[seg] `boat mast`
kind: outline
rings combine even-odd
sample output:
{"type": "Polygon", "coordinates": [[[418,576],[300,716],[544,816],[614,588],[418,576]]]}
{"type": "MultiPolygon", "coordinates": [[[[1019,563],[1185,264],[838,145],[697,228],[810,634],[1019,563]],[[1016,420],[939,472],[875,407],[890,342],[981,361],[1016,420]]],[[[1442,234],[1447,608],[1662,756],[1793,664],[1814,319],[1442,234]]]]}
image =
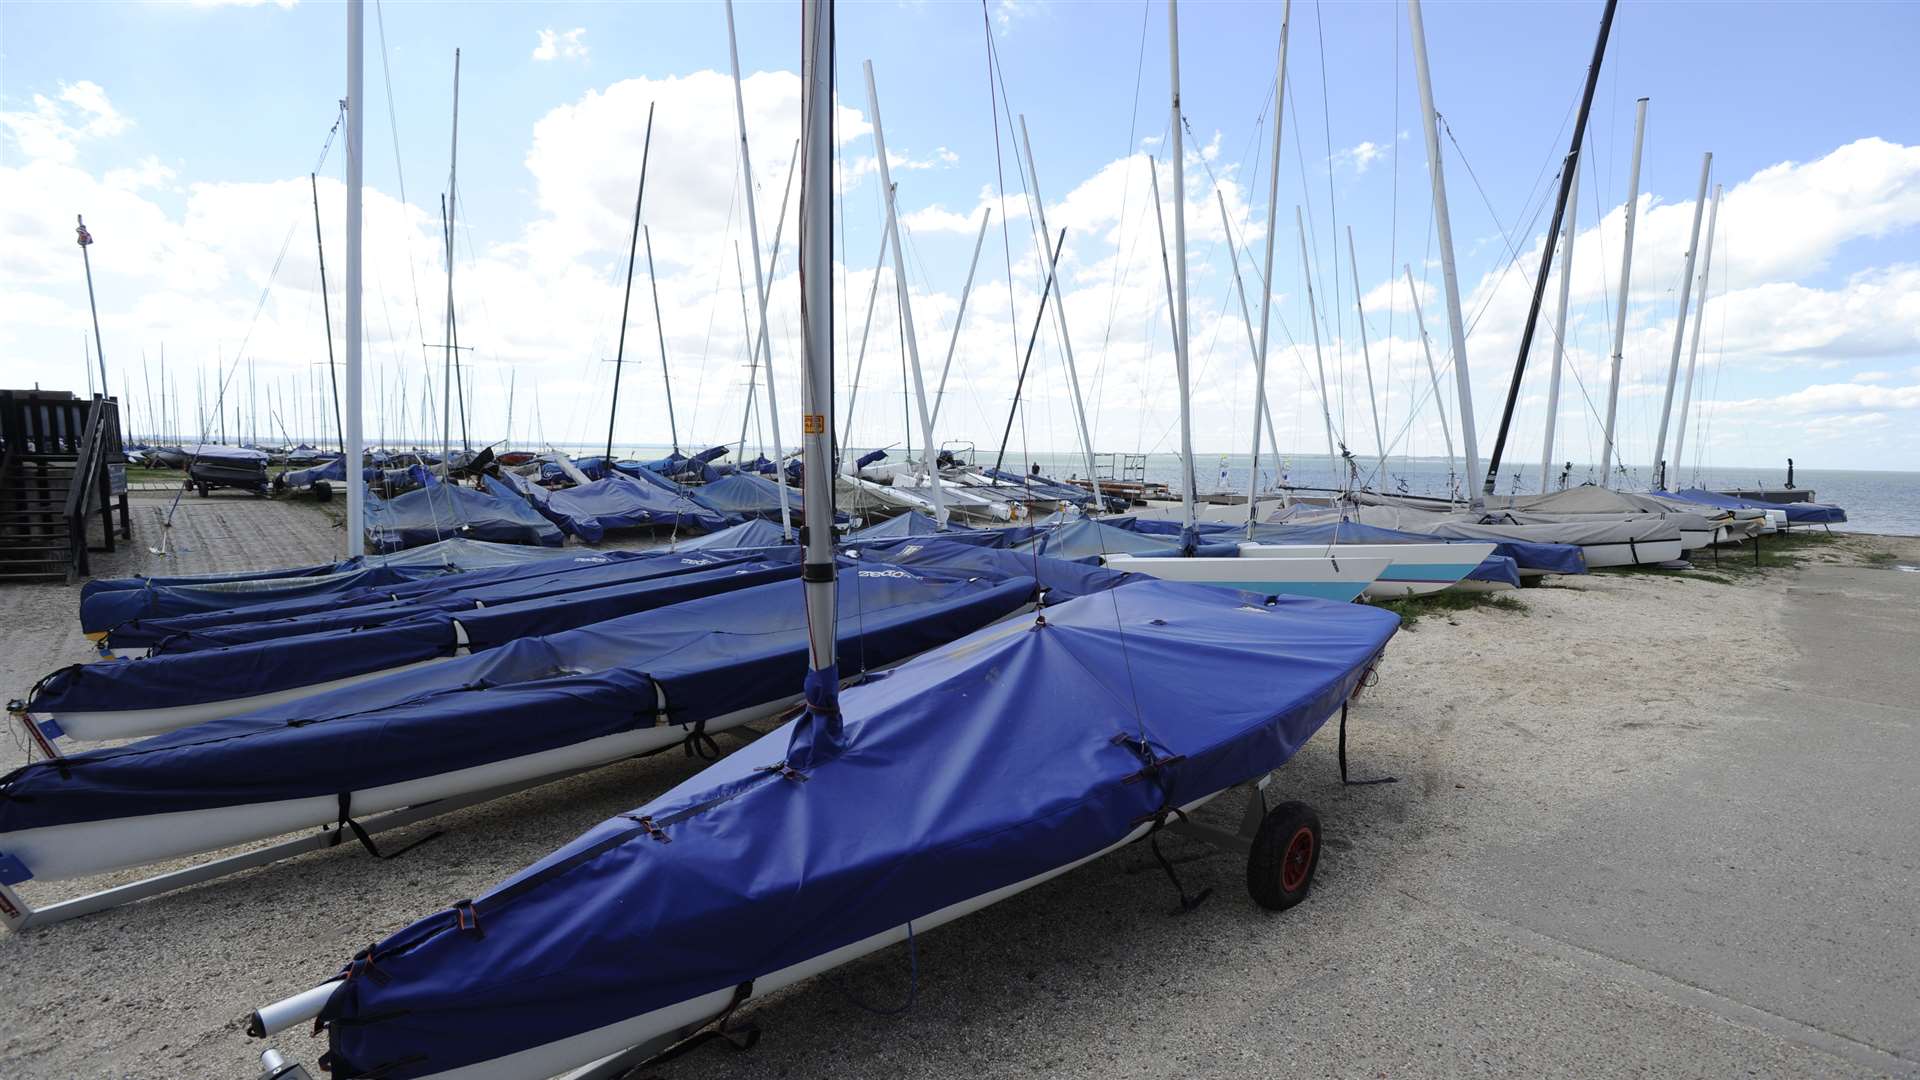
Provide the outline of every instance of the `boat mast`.
{"type": "Polygon", "coordinates": [[[347,87],[345,307],[345,389],[346,403],[343,465],[347,479],[347,554],[350,559],[365,554],[365,485],[359,477],[363,456],[361,377],[362,355],[362,249],[363,233],[362,200],[363,158],[363,41],[364,21],[363,0],[348,0],[347,87]]]}
{"type": "Polygon", "coordinates": [[[673,453],[677,454],[680,449],[677,431],[677,424],[671,391],[671,377],[664,337],[664,325],[661,318],[656,276],[651,251],[650,228],[643,227],[642,233],[647,258],[650,286],[656,318],[656,329],[662,366],[665,397],[668,414],[673,453]]]}
{"type": "MultiPolygon", "coordinates": [[[[94,330],[95,344],[94,353],[99,367],[102,396],[107,395],[106,382],[107,378],[104,362],[104,353],[91,274],[90,257],[88,249],[94,241],[84,224],[83,216],[76,215],[77,244],[82,249],[84,270],[88,288],[90,309],[94,330]]],[[[91,370],[88,374],[91,381],[91,370]]],[[[83,370],[87,366],[83,362],[83,370]]]]}
{"type": "Polygon", "coordinates": [[[803,690],[809,710],[801,725],[808,742],[789,755],[788,766],[804,769],[814,752],[834,753],[842,737],[838,700],[836,570],[833,532],[834,490],[832,413],[833,377],[832,273],[833,245],[832,168],[833,142],[833,0],[803,0],[803,160],[799,255],[802,323],[806,349],[802,396],[803,504],[808,523],[802,575],[809,633],[809,669],[803,690]]]}
{"type": "Polygon", "coordinates": [[[1683,451],[1702,324],[1704,319],[1717,213],[1722,191],[1721,185],[1716,185],[1708,218],[1706,246],[1697,288],[1699,299],[1693,325],[1685,388],[1678,423],[1673,461],[1676,471],[1683,466],[1683,451]]]}
{"type": "MultiPolygon", "coordinates": [[[[1309,322],[1313,332],[1314,352],[1318,374],[1318,388],[1322,406],[1330,469],[1335,473],[1335,489],[1345,490],[1345,473],[1340,468],[1341,457],[1336,453],[1330,410],[1330,397],[1327,386],[1312,277],[1302,211],[1296,204],[1296,228],[1299,235],[1303,274],[1309,311],[1309,322]]],[[[1344,449],[1344,439],[1340,444],[1344,449]]]]}
{"type": "MultiPolygon", "coordinates": [[[[454,319],[454,260],[453,223],[455,211],[453,205],[457,179],[458,110],[460,67],[460,50],[456,47],[454,61],[452,140],[450,158],[449,194],[443,214],[446,249],[446,331],[443,379],[443,437],[441,463],[443,470],[451,468],[451,429],[455,356],[454,319]]],[[[461,403],[464,412],[464,394],[461,403]]]]}
{"type": "Polygon", "coordinates": [[[1177,0],[1168,0],[1171,102],[1171,153],[1173,169],[1176,299],[1175,355],[1177,370],[1182,462],[1182,554],[1191,554],[1196,544],[1195,513],[1196,480],[1193,459],[1189,384],[1186,234],[1184,194],[1184,159],[1180,87],[1177,0]]]}
{"type": "Polygon", "coordinates": [[[1609,386],[1604,424],[1601,470],[1599,481],[1601,487],[1610,489],[1615,444],[1614,437],[1629,296],[1630,277],[1644,131],[1648,99],[1640,98],[1637,102],[1636,126],[1630,170],[1630,185],[1625,207],[1625,233],[1622,265],[1617,296],[1615,329],[1610,364],[1609,386]]]}
{"type": "Polygon", "coordinates": [[[1701,226],[1712,162],[1712,152],[1703,154],[1702,168],[1694,207],[1689,248],[1686,259],[1669,369],[1660,421],[1657,431],[1654,459],[1653,490],[1666,490],[1667,464],[1664,456],[1675,387],[1678,379],[1680,358],[1683,347],[1701,226]]]}
{"type": "MultiPolygon", "coordinates": [[[[1067,322],[1064,301],[1056,270],[1050,260],[1049,287],[1053,292],[1053,310],[1068,373],[1075,418],[1078,424],[1087,476],[1096,512],[1103,507],[1091,441],[1090,425],[1085,409],[1067,322]]],[[[1035,237],[1043,255],[1048,226],[1037,170],[1037,162],[1032,152],[1024,114],[1019,117],[1022,146],[1027,162],[1035,216],[1039,229],[1035,237]]],[[[1177,64],[1175,74],[1177,97],[1177,64]]]]}
{"type": "MultiPolygon", "coordinates": [[[[1269,188],[1266,211],[1267,235],[1265,240],[1260,324],[1254,358],[1256,403],[1247,488],[1247,535],[1251,540],[1257,516],[1257,491],[1259,468],[1260,436],[1264,419],[1270,439],[1274,434],[1266,392],[1267,355],[1272,294],[1272,276],[1276,234],[1277,190],[1284,115],[1284,97],[1290,25],[1291,0],[1284,0],[1280,34],[1274,96],[1274,126],[1269,171],[1269,188]]],[[[1234,254],[1235,273],[1238,277],[1237,249],[1234,254]]]]}
{"type": "Polygon", "coordinates": [[[991,206],[983,209],[981,225],[970,261],[968,274],[962,290],[950,340],[932,407],[932,420],[936,425],[943,400],[951,365],[956,349],[980,254],[992,212],[991,206]]]}
{"type": "MultiPolygon", "coordinates": [[[[1435,109],[1420,4],[1420,0],[1407,0],[1417,79],[1422,102],[1424,129],[1434,208],[1434,225],[1442,266],[1465,458],[1469,478],[1480,474],[1464,329],[1435,109]]],[[[1477,508],[1482,504],[1481,496],[1474,494],[1471,505],[1477,508]]]]}
{"type": "Polygon", "coordinates": [[[901,327],[906,343],[906,353],[910,363],[914,395],[923,439],[923,460],[926,466],[938,528],[945,529],[948,517],[939,471],[937,449],[933,439],[932,418],[928,405],[914,324],[898,225],[896,192],[891,180],[872,64],[869,59],[863,64],[873,126],[873,136],[890,229],[897,299],[900,307],[901,327]]]}
{"type": "Polygon", "coordinates": [[[1376,436],[1376,448],[1378,456],[1378,466],[1375,478],[1376,489],[1384,494],[1387,460],[1379,410],[1371,368],[1369,347],[1364,322],[1364,308],[1361,302],[1362,292],[1357,272],[1357,266],[1352,229],[1350,225],[1346,228],[1349,245],[1349,264],[1354,284],[1357,320],[1363,353],[1363,361],[1369,393],[1369,403],[1376,436]]]}
{"type": "MultiPolygon", "coordinates": [[[[764,458],[764,439],[757,424],[757,381],[761,354],[770,350],[770,340],[765,332],[756,337],[751,322],[747,317],[746,286],[736,243],[736,264],[740,282],[746,338],[749,344],[750,360],[747,401],[743,414],[740,444],[743,456],[746,430],[749,423],[755,423],[761,453],[764,458]]],[[[796,139],[790,160],[789,175],[783,183],[783,195],[765,278],[770,282],[777,274],[778,257],[781,251],[786,213],[795,177],[798,171],[800,140],[796,139]]],[[[767,293],[763,290],[760,296],[764,308],[767,293]]]]}
{"type": "Polygon", "coordinates": [[[330,302],[327,289],[324,258],[324,247],[319,206],[317,196],[317,175],[310,172],[310,186],[313,201],[319,277],[327,344],[327,360],[337,432],[342,436],[344,453],[344,426],[342,420],[338,379],[335,367],[333,340],[331,332],[330,302]]]}
{"type": "MultiPolygon", "coordinates": [[[[775,451],[776,482],[779,488],[783,540],[791,540],[793,536],[788,492],[784,474],[784,452],[780,431],[776,385],[772,367],[768,326],[768,284],[759,247],[756,206],[732,1],[726,0],[725,7],[729,39],[729,47],[736,102],[736,112],[750,241],[754,255],[756,278],[755,284],[759,306],[759,348],[765,353],[764,364],[767,393],[767,413],[770,417],[775,451]]],[[[782,223],[785,216],[783,195],[782,223]]]]}
{"type": "Polygon", "coordinates": [[[875,270],[870,285],[870,290],[859,351],[850,388],[850,396],[845,426],[839,430],[840,467],[844,469],[852,451],[849,441],[858,395],[876,302],[880,274],[885,264],[886,256],[893,229],[893,221],[889,218],[883,228],[880,250],[875,259],[875,270]]]}
{"type": "MultiPolygon", "coordinates": [[[[642,167],[639,179],[630,242],[626,282],[623,292],[622,317],[617,342],[616,365],[610,404],[605,469],[609,476],[613,470],[613,442],[622,364],[624,356],[624,340],[627,327],[631,296],[631,288],[636,256],[648,163],[650,156],[650,142],[655,104],[650,103],[643,145],[642,167]]],[[[656,319],[659,314],[656,303],[656,319]]]]}
{"type": "Polygon", "coordinates": [[[1554,212],[1545,234],[1549,239],[1543,250],[1500,424],[1484,482],[1484,493],[1493,494],[1497,472],[1502,458],[1540,310],[1552,255],[1551,237],[1558,231],[1570,204],[1573,171],[1578,167],[1579,157],[1616,6],[1617,0],[1606,0],[1578,111],[1554,212]]]}
{"type": "Polygon", "coordinates": [[[1569,156],[1565,167],[1575,172],[1573,182],[1568,185],[1564,235],[1562,242],[1559,291],[1555,328],[1555,343],[1550,375],[1542,453],[1540,492],[1545,495],[1549,490],[1554,450],[1555,430],[1566,341],[1567,321],[1574,243],[1577,232],[1577,218],[1578,158],[1569,156]]]}

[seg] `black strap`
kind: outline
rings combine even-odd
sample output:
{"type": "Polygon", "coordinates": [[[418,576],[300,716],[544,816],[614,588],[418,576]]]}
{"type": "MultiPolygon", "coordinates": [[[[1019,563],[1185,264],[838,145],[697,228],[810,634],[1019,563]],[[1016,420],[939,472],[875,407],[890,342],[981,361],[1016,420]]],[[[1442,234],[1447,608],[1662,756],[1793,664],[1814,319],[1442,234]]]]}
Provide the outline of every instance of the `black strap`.
{"type": "Polygon", "coordinates": [[[376,845],[367,830],[351,816],[350,808],[351,792],[341,792],[338,796],[338,822],[329,842],[328,847],[339,846],[346,830],[350,830],[366,851],[375,858],[382,860],[392,859],[443,835],[443,830],[436,830],[395,850],[383,853],[376,845]]]}
{"type": "Polygon", "coordinates": [[[1176,806],[1164,806],[1155,816],[1154,824],[1148,835],[1149,846],[1153,855],[1178,893],[1179,903],[1177,914],[1185,914],[1197,908],[1213,894],[1213,888],[1202,889],[1199,893],[1190,895],[1179,878],[1172,863],[1161,850],[1158,844],[1158,834],[1165,826],[1166,819],[1171,816],[1186,820],[1186,814],[1176,806]]]}
{"type": "Polygon", "coordinates": [[[713,736],[706,731],[706,718],[702,717],[694,722],[682,742],[682,746],[686,755],[708,762],[716,761],[722,756],[722,752],[713,736]]]}
{"type": "Polygon", "coordinates": [[[1338,759],[1342,785],[1359,786],[1397,782],[1397,778],[1392,776],[1355,780],[1349,778],[1347,751],[1347,725],[1349,709],[1347,703],[1343,702],[1341,711],[1338,738],[1338,759]]]}
{"type": "Polygon", "coordinates": [[[824,977],[830,986],[846,1001],[865,1012],[876,1016],[889,1017],[901,1015],[911,1010],[917,1002],[918,984],[917,941],[912,922],[906,923],[910,976],[910,984],[905,1000],[899,1006],[888,1008],[878,1007],[868,1004],[842,985],[834,973],[826,973],[824,977]]]}

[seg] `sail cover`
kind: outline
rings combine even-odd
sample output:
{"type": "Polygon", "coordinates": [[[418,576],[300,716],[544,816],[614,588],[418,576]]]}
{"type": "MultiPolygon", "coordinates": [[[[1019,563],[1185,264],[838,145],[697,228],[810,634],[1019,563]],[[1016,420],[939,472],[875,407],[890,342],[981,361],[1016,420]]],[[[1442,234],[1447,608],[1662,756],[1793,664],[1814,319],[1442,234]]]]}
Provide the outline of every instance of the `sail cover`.
{"type": "Polygon", "coordinates": [[[1675,493],[1674,497],[1699,504],[1727,509],[1756,509],[1784,511],[1789,524],[1818,524],[1841,523],[1847,521],[1845,510],[1834,504],[1807,502],[1776,503],[1739,497],[1693,488],[1675,493]]]}
{"type": "MultiPolygon", "coordinates": [[[[806,665],[806,623],[801,584],[790,579],[554,634],[517,640],[500,649],[131,743],[26,766],[0,779],[0,847],[6,832],[50,825],[344,793],[454,771],[661,723],[688,724],[770,702],[797,700],[806,665]]],[[[1029,601],[1034,585],[1028,577],[997,580],[924,571],[850,567],[840,582],[840,661],[843,678],[891,664],[1008,615],[1029,601]]]]}
{"type": "Polygon", "coordinates": [[[815,759],[803,779],[779,770],[811,730],[805,717],[738,751],[649,804],[605,822],[490,892],[401,929],[355,959],[320,1015],[330,1034],[332,1076],[406,1080],[508,1055],[753,980],[971,899],[1064,868],[1125,838],[1143,823],[1285,763],[1354,690],[1399,623],[1391,612],[1297,597],[1249,605],[1241,595],[1204,586],[1147,580],[1049,609],[1044,627],[1024,618],[981,630],[841,695],[845,735],[835,754],[815,759]]]}

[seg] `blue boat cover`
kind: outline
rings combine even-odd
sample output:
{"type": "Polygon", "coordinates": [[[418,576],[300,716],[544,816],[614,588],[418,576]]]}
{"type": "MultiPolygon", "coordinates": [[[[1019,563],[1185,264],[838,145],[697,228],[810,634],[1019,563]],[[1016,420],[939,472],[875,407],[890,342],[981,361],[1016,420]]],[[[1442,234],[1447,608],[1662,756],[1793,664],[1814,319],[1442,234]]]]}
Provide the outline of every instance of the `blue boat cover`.
{"type": "Polygon", "coordinates": [[[856,542],[915,536],[936,536],[948,531],[967,531],[970,527],[950,520],[946,531],[941,530],[933,517],[919,511],[910,510],[891,518],[850,533],[844,539],[849,542],[856,542]]]}
{"type": "MultiPolygon", "coordinates": [[[[1180,551],[1179,535],[1167,537],[1109,524],[1099,519],[1080,518],[1038,531],[1037,535],[1018,546],[1057,558],[1068,559],[1090,559],[1112,554],[1161,555],[1178,555],[1180,551]]],[[[1193,554],[1205,557],[1237,557],[1240,551],[1236,542],[1198,544],[1193,554]]]]}
{"type": "Polygon", "coordinates": [[[1385,610],[1296,597],[1251,606],[1236,592],[1150,580],[1049,609],[1044,628],[1022,618],[977,632],[841,694],[841,735],[830,741],[808,713],[632,812],[612,818],[491,891],[413,923],[354,958],[323,1010],[333,1076],[407,1079],[501,1057],[754,980],[1004,887],[1019,885],[1094,855],[1189,804],[1284,764],[1357,687],[1399,623],[1385,610]]]}
{"type": "Polygon", "coordinates": [[[346,560],[338,563],[231,574],[94,579],[82,586],[80,612],[83,631],[92,634],[108,631],[140,617],[164,618],[192,613],[255,607],[300,596],[341,595],[366,586],[392,585],[476,569],[525,564],[531,561],[569,557],[564,553],[546,549],[454,538],[401,552],[346,560]]]}
{"type": "Polygon", "coordinates": [[[1080,562],[1035,555],[1030,553],[982,546],[944,535],[938,538],[911,538],[901,541],[862,545],[859,549],[873,557],[912,568],[1000,576],[1028,575],[1036,579],[1050,605],[1131,582],[1144,580],[1143,576],[1080,562]]]}
{"type": "Polygon", "coordinates": [[[1522,582],[1517,563],[1510,557],[1493,553],[1467,574],[1463,580],[1495,583],[1508,585],[1514,588],[1521,588],[1522,582]]]}
{"type": "Polygon", "coordinates": [[[390,599],[365,598],[363,602],[340,605],[281,618],[256,618],[241,620],[181,620],[149,630],[172,630],[152,649],[152,656],[168,656],[238,644],[326,632],[355,631],[402,620],[429,611],[459,612],[471,609],[502,610],[505,606],[704,571],[745,566],[751,558],[783,563],[797,562],[798,555],[787,549],[767,552],[665,552],[633,553],[640,557],[552,567],[549,572],[468,576],[439,580],[390,599]]]}
{"type": "Polygon", "coordinates": [[[556,547],[564,545],[564,536],[524,501],[448,483],[437,483],[384,500],[371,490],[367,493],[365,510],[368,546],[375,551],[390,552],[456,536],[475,539],[556,547]]]}
{"type": "MultiPolygon", "coordinates": [[[[782,509],[782,486],[762,476],[735,474],[704,485],[698,490],[699,502],[721,512],[742,517],[754,516],[778,520],[782,509]]],[[[789,513],[797,518],[800,513],[800,493],[787,488],[787,504],[789,513]]]]}
{"type": "Polygon", "coordinates": [[[1671,493],[1673,497],[1726,509],[1763,509],[1784,511],[1789,524],[1820,524],[1841,523],[1847,520],[1844,509],[1836,505],[1810,502],[1776,503],[1727,495],[1696,488],[1671,493]]]}
{"type": "Polygon", "coordinates": [[[107,640],[115,647],[153,646],[173,635],[237,623],[294,618],[305,615],[471,589],[496,582],[561,574],[614,562],[656,557],[657,552],[565,552],[553,549],[495,545],[488,547],[541,553],[545,558],[490,565],[448,573],[429,564],[409,565],[397,561],[445,545],[482,543],[453,540],[389,556],[371,556],[367,559],[389,560],[378,566],[362,568],[368,576],[357,581],[351,574],[342,575],[338,588],[291,589],[264,597],[265,602],[242,606],[229,604],[185,607],[174,589],[154,590],[169,602],[164,607],[181,613],[135,618],[111,627],[107,640]],[[374,575],[402,575],[388,581],[374,575]]]}
{"type": "Polygon", "coordinates": [[[570,534],[590,543],[600,542],[607,530],[646,527],[665,527],[714,531],[734,522],[692,495],[677,495],[653,484],[618,473],[583,485],[548,493],[539,511],[570,534]]]}
{"type": "MultiPolygon", "coordinates": [[[[1144,534],[1177,538],[1181,535],[1183,525],[1180,521],[1158,518],[1142,518],[1131,516],[1103,517],[1101,521],[1144,534]]],[[[1203,536],[1244,532],[1244,526],[1226,522],[1210,521],[1196,521],[1194,527],[1196,533],[1203,536]]]]}
{"type": "Polygon", "coordinates": [[[744,549],[797,544],[797,534],[791,541],[784,536],[778,524],[756,517],[734,526],[693,538],[677,540],[673,548],[678,551],[744,549]]]}
{"type": "Polygon", "coordinates": [[[267,464],[270,455],[260,451],[242,447],[213,444],[202,444],[183,448],[183,452],[202,461],[240,465],[244,467],[267,464]]]}
{"type": "Polygon", "coordinates": [[[414,601],[391,614],[414,608],[413,613],[355,628],[328,627],[308,633],[152,656],[143,659],[68,666],[41,680],[29,703],[30,710],[50,713],[144,710],[230,700],[296,689],[458,654],[463,648],[476,653],[525,636],[550,633],[767,582],[798,577],[798,558],[777,556],[766,560],[729,560],[714,566],[479,608],[461,599],[455,610],[436,609],[414,601]]]}
{"type": "MultiPolygon", "coordinates": [[[[514,641],[498,649],[136,742],[29,765],[0,778],[0,850],[5,832],[49,825],[346,793],[504,760],[661,723],[692,724],[753,706],[797,700],[807,661],[806,621],[801,583],[790,579],[548,635],[514,641]]],[[[996,580],[895,567],[850,567],[839,583],[840,670],[844,678],[892,664],[1002,618],[1027,603],[1034,589],[1030,578],[996,580]]]]}
{"type": "Polygon", "coordinates": [[[320,480],[344,483],[346,475],[343,455],[335,455],[319,464],[298,470],[289,470],[282,473],[278,479],[286,486],[297,488],[309,487],[320,480]]]}
{"type": "Polygon", "coordinates": [[[1090,490],[1063,483],[1048,477],[1036,475],[1024,475],[995,468],[982,468],[978,472],[1008,485],[1022,488],[1029,497],[1071,502],[1077,505],[1092,504],[1093,496],[1090,490]]]}

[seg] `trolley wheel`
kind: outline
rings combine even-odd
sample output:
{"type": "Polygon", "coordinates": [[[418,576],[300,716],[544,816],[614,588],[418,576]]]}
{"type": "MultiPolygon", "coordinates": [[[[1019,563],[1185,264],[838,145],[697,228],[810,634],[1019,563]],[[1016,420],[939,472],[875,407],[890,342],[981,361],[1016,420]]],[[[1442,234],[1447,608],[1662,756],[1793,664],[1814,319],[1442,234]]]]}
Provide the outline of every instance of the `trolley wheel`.
{"type": "Polygon", "coordinates": [[[1267,813],[1252,843],[1248,858],[1247,879],[1249,892],[1256,902],[1269,910],[1280,911],[1290,908],[1305,898],[1311,886],[1321,848],[1321,822],[1313,808],[1303,802],[1289,801],[1277,806],[1267,813]]]}
{"type": "Polygon", "coordinates": [[[197,492],[199,496],[204,498],[210,496],[211,486],[205,483],[202,483],[197,486],[197,492]]]}
{"type": "Polygon", "coordinates": [[[312,493],[318,502],[329,502],[332,495],[332,489],[328,481],[316,481],[311,487],[312,493]]]}

